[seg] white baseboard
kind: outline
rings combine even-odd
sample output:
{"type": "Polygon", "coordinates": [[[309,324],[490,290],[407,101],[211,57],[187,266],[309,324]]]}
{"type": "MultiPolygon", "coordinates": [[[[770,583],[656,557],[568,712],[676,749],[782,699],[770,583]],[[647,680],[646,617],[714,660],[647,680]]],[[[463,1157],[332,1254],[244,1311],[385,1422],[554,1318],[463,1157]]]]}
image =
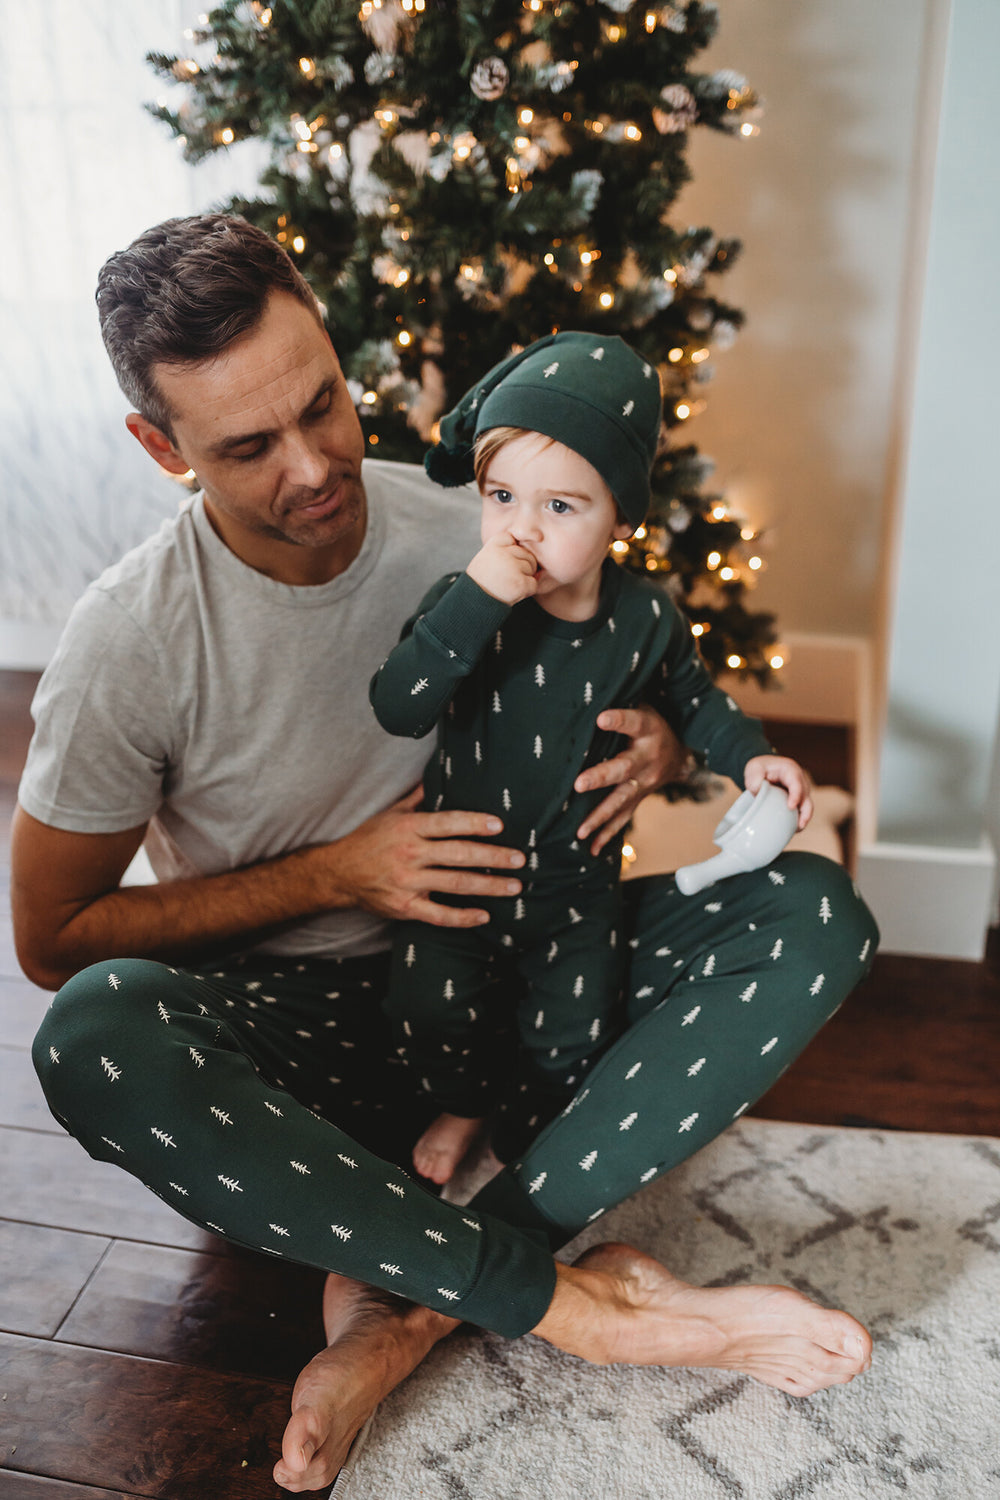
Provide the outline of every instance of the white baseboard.
{"type": "Polygon", "coordinates": [[[47,622],[26,622],[0,617],[0,670],[15,670],[38,671],[44,670],[53,654],[63,628],[62,624],[47,622]]]}
{"type": "Polygon", "coordinates": [[[938,958],[980,961],[984,955],[988,929],[995,916],[997,856],[990,841],[984,837],[976,848],[956,849],[882,842],[863,844],[857,858],[857,881],[881,929],[881,951],[938,958]]]}
{"type": "Polygon", "coordinates": [[[870,642],[862,637],[789,633],[784,639],[787,650],[787,661],[778,674],[779,688],[765,690],[750,682],[728,687],[733,697],[748,714],[775,720],[857,725],[862,717],[868,681],[870,642]]]}

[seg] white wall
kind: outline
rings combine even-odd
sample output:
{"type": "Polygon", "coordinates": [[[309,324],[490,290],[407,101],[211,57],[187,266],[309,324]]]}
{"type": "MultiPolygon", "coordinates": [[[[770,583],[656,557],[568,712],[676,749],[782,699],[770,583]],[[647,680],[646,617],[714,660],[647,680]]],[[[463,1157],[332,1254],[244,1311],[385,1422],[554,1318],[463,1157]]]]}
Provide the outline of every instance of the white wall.
{"type": "Polygon", "coordinates": [[[912,175],[922,107],[921,55],[929,13],[924,0],[721,0],[719,33],[708,55],[711,63],[744,72],[765,101],[759,136],[746,141],[693,131],[690,158],[694,177],[681,202],[681,217],[744,239],[744,257],[719,283],[720,294],[746,311],[748,323],[732,351],[717,356],[707,411],[690,425],[692,438],[717,461],[716,479],[732,503],[769,531],[768,568],[754,596],[759,607],[775,609],[783,631],[869,636],[876,624],[884,498],[890,466],[901,305],[911,241],[912,175]]]}
{"type": "Polygon", "coordinates": [[[4,459],[0,492],[0,666],[42,666],[71,604],[91,578],[149,532],[177,504],[177,492],[126,434],[121,420],[127,410],[103,350],[92,298],[98,269],[109,254],[164,217],[202,211],[257,180],[252,160],[228,155],[192,170],[165,129],[143,111],[143,102],[169,93],[142,59],[150,49],[176,54],[202,6],[182,0],[102,0],[94,6],[56,0],[36,5],[0,0],[3,65],[0,86],[0,188],[7,230],[0,241],[0,325],[4,330],[0,371],[0,451],[4,459]]]}
{"type": "Polygon", "coordinates": [[[908,441],[899,492],[894,584],[889,602],[889,635],[876,837],[862,852],[860,868],[893,947],[975,958],[981,956],[987,921],[995,914],[995,852],[988,833],[997,831],[997,726],[1000,709],[1000,520],[998,516],[997,422],[1000,411],[1000,300],[993,277],[1000,226],[992,89],[996,61],[1000,54],[1000,9],[993,0],[952,0],[929,222],[927,272],[921,301],[908,441]],[[941,935],[933,946],[929,926],[941,935]]]}

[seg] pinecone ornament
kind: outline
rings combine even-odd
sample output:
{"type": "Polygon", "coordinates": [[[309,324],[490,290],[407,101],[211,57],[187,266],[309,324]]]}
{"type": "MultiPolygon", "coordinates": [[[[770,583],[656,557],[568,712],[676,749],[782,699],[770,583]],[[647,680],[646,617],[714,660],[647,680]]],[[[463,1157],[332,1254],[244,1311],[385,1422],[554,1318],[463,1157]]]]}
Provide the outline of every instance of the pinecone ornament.
{"type": "Polygon", "coordinates": [[[684,84],[673,84],[661,89],[660,99],[668,108],[654,107],[652,113],[655,126],[661,134],[679,133],[687,130],[697,117],[697,103],[689,89],[684,84]]]}
{"type": "Polygon", "coordinates": [[[510,81],[509,69],[503,60],[497,56],[480,61],[473,70],[470,80],[470,87],[475,96],[481,100],[491,102],[501,97],[507,89],[510,81]]]}

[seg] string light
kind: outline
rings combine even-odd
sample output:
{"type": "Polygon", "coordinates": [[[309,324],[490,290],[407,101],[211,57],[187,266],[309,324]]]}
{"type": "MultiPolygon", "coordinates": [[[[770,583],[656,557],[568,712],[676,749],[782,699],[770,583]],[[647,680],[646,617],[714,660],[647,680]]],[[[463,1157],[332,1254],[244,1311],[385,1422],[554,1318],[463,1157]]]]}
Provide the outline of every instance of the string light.
{"type": "Polygon", "coordinates": [[[700,623],[694,623],[691,627],[691,633],[696,637],[702,636],[706,631],[707,627],[700,623]]]}
{"type": "Polygon", "coordinates": [[[555,256],[551,252],[544,254],[543,263],[550,267],[555,267],[555,256]]]}
{"type": "Polygon", "coordinates": [[[637,856],[634,847],[628,843],[624,843],[622,847],[622,859],[625,864],[629,865],[635,862],[637,856]]]}
{"type": "Polygon", "coordinates": [[[754,124],[747,122],[740,127],[740,134],[745,137],[751,137],[759,134],[759,128],[754,124]]]}
{"type": "Polygon", "coordinates": [[[640,525],[634,533],[634,538],[637,540],[643,540],[647,535],[647,529],[644,525],[640,525]]]}
{"type": "Polygon", "coordinates": [[[341,159],[343,155],[343,146],[339,143],[332,143],[328,149],[328,156],[331,162],[336,161],[341,159]]]}
{"type": "Polygon", "coordinates": [[[664,280],[672,284],[678,280],[676,269],[668,268],[663,271],[662,275],[664,280]]]}
{"type": "Polygon", "coordinates": [[[292,241],[292,247],[296,252],[300,254],[304,251],[306,244],[305,238],[301,235],[296,235],[292,241]]]}
{"type": "Polygon", "coordinates": [[[531,108],[525,107],[520,110],[518,118],[521,125],[529,125],[533,120],[534,116],[534,112],[531,108]]]}
{"type": "Polygon", "coordinates": [[[645,27],[648,33],[652,33],[656,29],[657,19],[655,12],[647,12],[645,18],[645,27]]]}
{"type": "Polygon", "coordinates": [[[725,519],[727,515],[727,510],[725,506],[720,504],[713,507],[711,514],[712,518],[717,521],[725,519]]]}
{"type": "Polygon", "coordinates": [[[627,541],[621,540],[616,540],[612,545],[612,551],[619,556],[626,554],[629,549],[629,545],[627,541]]]}
{"type": "Polygon", "coordinates": [[[748,566],[751,570],[756,571],[760,570],[763,565],[763,559],[758,556],[753,556],[748,559],[748,566]]]}
{"type": "Polygon", "coordinates": [[[379,442],[379,438],[377,434],[370,434],[368,437],[368,443],[373,446],[377,446],[379,442]]]}
{"type": "Polygon", "coordinates": [[[397,341],[401,346],[406,347],[410,345],[412,341],[412,335],[406,330],[401,330],[397,336],[397,341]]]}
{"type": "Polygon", "coordinates": [[[631,123],[625,126],[624,133],[627,139],[634,141],[639,141],[642,137],[642,131],[635,125],[631,123]]]}
{"type": "Polygon", "coordinates": [[[676,347],[668,351],[668,360],[672,363],[676,363],[683,359],[683,349],[676,347]]]}
{"type": "Polygon", "coordinates": [[[235,133],[231,128],[225,127],[220,133],[220,139],[223,144],[231,144],[235,138],[235,133]]]}
{"type": "Polygon", "coordinates": [[[299,67],[304,76],[310,80],[314,79],[316,75],[316,68],[315,63],[312,59],[305,57],[299,58],[299,67]]]}
{"type": "Polygon", "coordinates": [[[605,309],[610,309],[614,304],[614,297],[611,292],[607,291],[601,293],[598,300],[601,307],[605,309]]]}
{"type": "Polygon", "coordinates": [[[719,567],[722,560],[721,552],[713,551],[708,554],[706,561],[706,565],[709,570],[713,570],[719,567]]]}
{"type": "Polygon", "coordinates": [[[734,569],[729,566],[725,566],[720,571],[720,578],[727,582],[732,580],[736,575],[734,569]]]}
{"type": "Polygon", "coordinates": [[[369,390],[364,392],[361,399],[363,403],[370,406],[376,403],[377,399],[377,393],[373,390],[369,390]]]}
{"type": "Polygon", "coordinates": [[[784,659],[781,655],[776,653],[770,657],[769,663],[772,668],[776,670],[780,669],[785,664],[784,659]]]}
{"type": "Polygon", "coordinates": [[[706,348],[702,348],[693,352],[691,356],[692,363],[699,364],[710,357],[710,350],[706,348]]]}
{"type": "Polygon", "coordinates": [[[675,414],[679,420],[686,420],[691,414],[691,407],[685,403],[681,403],[674,407],[675,414]]]}
{"type": "Polygon", "coordinates": [[[744,541],[749,541],[755,538],[756,534],[751,527],[744,527],[739,534],[744,541]]]}
{"type": "Polygon", "coordinates": [[[727,657],[727,665],[732,669],[737,669],[745,665],[743,657],[734,653],[727,657]]]}

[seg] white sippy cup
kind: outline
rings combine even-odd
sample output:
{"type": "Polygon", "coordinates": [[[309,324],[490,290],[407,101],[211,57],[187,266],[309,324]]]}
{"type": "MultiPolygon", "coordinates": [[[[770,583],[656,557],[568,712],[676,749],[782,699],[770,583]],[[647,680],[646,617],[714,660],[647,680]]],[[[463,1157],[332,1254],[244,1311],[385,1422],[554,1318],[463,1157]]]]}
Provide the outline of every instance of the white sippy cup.
{"type": "Polygon", "coordinates": [[[678,869],[675,877],[678,890],[685,895],[694,895],[717,880],[764,867],[779,855],[798,826],[798,810],[789,807],[785,788],[764,781],[756,794],[745,790],[734,803],[714,831],[713,838],[721,852],[704,861],[678,869]]]}

